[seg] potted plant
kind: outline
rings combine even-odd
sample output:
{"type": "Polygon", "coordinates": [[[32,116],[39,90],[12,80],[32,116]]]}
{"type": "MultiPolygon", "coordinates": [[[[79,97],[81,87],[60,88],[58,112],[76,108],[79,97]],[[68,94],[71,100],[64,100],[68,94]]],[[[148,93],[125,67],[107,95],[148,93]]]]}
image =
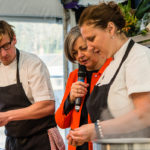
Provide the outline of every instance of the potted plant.
{"type": "Polygon", "coordinates": [[[135,40],[134,41],[138,42],[149,47],[150,47],[150,14],[150,0],[142,0],[139,4],[137,8],[138,9],[133,10],[131,7],[131,0],[128,0],[128,1],[127,5],[125,5],[119,4],[121,11],[125,19],[126,23],[124,29],[123,27],[123,32],[129,37],[133,37],[131,38],[135,40]]]}
{"type": "Polygon", "coordinates": [[[146,17],[146,13],[150,10],[150,0],[142,0],[140,4],[138,6],[136,10],[133,10],[131,7],[131,0],[128,0],[128,1],[127,5],[125,5],[119,4],[121,11],[124,16],[126,23],[125,28],[123,30],[128,37],[130,37],[141,34],[144,35],[148,32],[147,29],[142,26],[143,24],[144,19],[142,18],[145,16],[145,20],[148,21],[147,17],[150,15],[147,15],[146,17]]]}

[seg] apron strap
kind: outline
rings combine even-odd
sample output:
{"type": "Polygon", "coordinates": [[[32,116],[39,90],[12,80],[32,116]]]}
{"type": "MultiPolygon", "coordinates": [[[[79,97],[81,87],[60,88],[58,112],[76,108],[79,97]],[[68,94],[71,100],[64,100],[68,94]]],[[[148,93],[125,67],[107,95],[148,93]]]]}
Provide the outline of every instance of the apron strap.
{"type": "Polygon", "coordinates": [[[135,42],[131,39],[129,43],[125,53],[118,68],[116,72],[110,82],[110,86],[112,84],[118,73],[123,63],[126,59],[135,42]]]}
{"type": "Polygon", "coordinates": [[[19,71],[19,61],[20,53],[18,49],[16,49],[17,61],[17,71],[16,75],[17,81],[17,85],[20,84],[20,80],[19,71]]]}

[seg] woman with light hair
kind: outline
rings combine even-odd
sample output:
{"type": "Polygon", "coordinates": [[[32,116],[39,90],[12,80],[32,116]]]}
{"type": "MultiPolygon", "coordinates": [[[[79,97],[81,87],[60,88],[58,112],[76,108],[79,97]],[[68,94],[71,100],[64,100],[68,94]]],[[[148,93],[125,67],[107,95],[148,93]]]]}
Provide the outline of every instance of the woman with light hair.
{"type": "MultiPolygon", "coordinates": [[[[86,104],[87,99],[92,91],[94,86],[105,69],[109,64],[111,60],[111,59],[106,60],[104,56],[103,58],[99,52],[94,52],[94,49],[89,48],[86,43],[84,39],[82,38],[80,30],[78,26],[74,26],[67,35],[64,44],[64,49],[66,57],[73,63],[78,62],[80,65],[85,66],[85,82],[78,81],[78,69],[76,69],[70,73],[70,74],[67,81],[66,88],[63,99],[55,115],[56,122],[60,128],[69,128],[70,126],[71,130],[72,130],[82,125],[89,123],[91,123],[91,120],[87,111],[86,104]],[[76,98],[82,98],[80,108],[78,113],[75,109],[75,102],[76,98]]],[[[88,142],[76,147],[69,145],[68,150],[92,150],[92,142],[88,142]]]]}

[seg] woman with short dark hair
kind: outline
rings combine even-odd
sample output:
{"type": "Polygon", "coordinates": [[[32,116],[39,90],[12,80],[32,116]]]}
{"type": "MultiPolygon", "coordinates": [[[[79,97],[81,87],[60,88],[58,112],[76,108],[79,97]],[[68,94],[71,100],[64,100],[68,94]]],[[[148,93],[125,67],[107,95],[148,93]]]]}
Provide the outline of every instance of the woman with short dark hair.
{"type": "Polygon", "coordinates": [[[150,112],[150,52],[149,48],[143,46],[134,42],[123,33],[123,29],[125,25],[125,21],[118,5],[113,2],[107,3],[101,3],[98,5],[87,7],[83,12],[79,21],[79,24],[83,38],[86,40],[88,47],[93,48],[97,53],[98,51],[101,55],[105,55],[107,59],[111,57],[114,59],[106,69],[94,88],[93,91],[87,101],[87,109],[90,115],[91,120],[96,123],[88,124],[74,130],[68,135],[69,143],[73,143],[73,145],[80,145],[86,142],[97,138],[124,137],[150,137],[150,118],[149,120],[150,112]]]}

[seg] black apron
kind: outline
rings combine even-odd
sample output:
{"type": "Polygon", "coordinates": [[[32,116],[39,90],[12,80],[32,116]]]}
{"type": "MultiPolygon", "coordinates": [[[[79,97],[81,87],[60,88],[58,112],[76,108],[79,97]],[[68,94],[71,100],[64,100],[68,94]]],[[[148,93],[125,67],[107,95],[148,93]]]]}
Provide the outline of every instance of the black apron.
{"type": "Polygon", "coordinates": [[[131,49],[134,44],[134,42],[132,39],[129,43],[125,53],[123,57],[119,66],[114,75],[109,83],[101,86],[95,85],[93,90],[90,96],[87,101],[87,109],[90,115],[91,121],[93,122],[97,122],[95,121],[101,119],[101,114],[104,109],[107,109],[107,100],[110,87],[111,86],[119,71],[123,63],[126,59],[131,49]]]}
{"type": "MultiPolygon", "coordinates": [[[[27,120],[22,120],[9,122],[5,127],[5,133],[7,137],[6,140],[6,150],[50,150],[50,144],[47,131],[48,129],[56,126],[54,115],[50,115],[52,116],[48,116],[41,119],[27,120]]],[[[10,110],[18,109],[27,107],[33,104],[29,101],[25,93],[22,85],[20,81],[19,73],[19,69],[18,65],[19,61],[19,50],[16,50],[17,60],[17,71],[16,76],[17,80],[17,84],[15,84],[3,87],[0,87],[0,112],[4,112],[10,110]]]]}
{"type": "Polygon", "coordinates": [[[122,65],[122,64],[126,59],[131,49],[134,44],[134,42],[135,41],[131,40],[124,55],[118,68],[116,72],[109,83],[107,84],[105,84],[101,86],[95,85],[93,90],[88,100],[87,101],[87,108],[91,118],[92,123],[93,122],[97,122],[95,121],[101,119],[101,114],[103,110],[107,108],[107,100],[110,87],[111,86],[119,71],[122,65]]]}
{"type": "MultiPolygon", "coordinates": [[[[109,90],[119,71],[123,63],[126,59],[128,55],[134,44],[134,42],[135,41],[131,40],[130,41],[127,48],[125,53],[118,68],[109,83],[101,86],[95,85],[95,86],[90,96],[87,101],[87,109],[90,115],[91,121],[94,122],[95,122],[100,119],[101,121],[106,120],[114,118],[113,117],[109,111],[107,102],[109,90]],[[107,118],[103,118],[102,113],[105,113],[103,112],[107,112],[107,118]]],[[[149,139],[150,135],[150,127],[146,127],[148,128],[145,128],[135,132],[127,133],[116,135],[110,135],[107,137],[105,138],[126,138],[137,137],[135,138],[148,137],[149,139]]]]}

